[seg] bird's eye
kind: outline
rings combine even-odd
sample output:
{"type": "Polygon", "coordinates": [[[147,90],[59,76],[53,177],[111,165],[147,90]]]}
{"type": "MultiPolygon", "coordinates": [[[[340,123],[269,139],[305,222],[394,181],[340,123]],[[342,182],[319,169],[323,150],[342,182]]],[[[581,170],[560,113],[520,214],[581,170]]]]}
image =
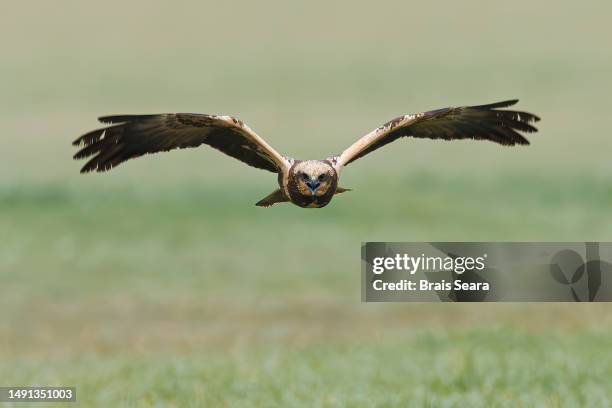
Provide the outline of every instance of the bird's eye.
{"type": "Polygon", "coordinates": [[[305,173],[301,173],[301,178],[304,180],[308,180],[309,178],[307,174],[305,173]]]}
{"type": "Polygon", "coordinates": [[[318,180],[321,181],[325,180],[326,176],[325,174],[321,174],[320,176],[319,174],[318,180]]]}

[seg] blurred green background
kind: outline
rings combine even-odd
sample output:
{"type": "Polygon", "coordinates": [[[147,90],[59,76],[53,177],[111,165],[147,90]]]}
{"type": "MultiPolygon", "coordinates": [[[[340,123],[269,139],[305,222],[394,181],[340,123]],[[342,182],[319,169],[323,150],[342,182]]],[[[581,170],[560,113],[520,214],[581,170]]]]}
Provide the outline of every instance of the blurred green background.
{"type": "Polygon", "coordinates": [[[76,385],[79,406],[606,406],[612,405],[612,309],[605,304],[360,304],[360,242],[436,240],[551,241],[611,240],[612,233],[612,141],[607,123],[612,89],[611,4],[600,0],[565,5],[555,1],[371,2],[217,2],[109,1],[94,3],[62,0],[53,2],[4,1],[0,15],[0,308],[0,385],[76,385]],[[479,104],[520,97],[519,109],[535,112],[543,118],[529,148],[504,148],[491,143],[402,140],[351,165],[343,174],[343,186],[355,189],[318,211],[284,205],[262,210],[253,204],[275,188],[275,177],[205,148],[169,153],[129,162],[107,174],[79,175],[71,140],[97,126],[96,116],[119,113],[192,112],[228,114],[241,118],[282,153],[302,159],[326,157],[343,149],[364,133],[397,115],[452,105],[479,104]]]}

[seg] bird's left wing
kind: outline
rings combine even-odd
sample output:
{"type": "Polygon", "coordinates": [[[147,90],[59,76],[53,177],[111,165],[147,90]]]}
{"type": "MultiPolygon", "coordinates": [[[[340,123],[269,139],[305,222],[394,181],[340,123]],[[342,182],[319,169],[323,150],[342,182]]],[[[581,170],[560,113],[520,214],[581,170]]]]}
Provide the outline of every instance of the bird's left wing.
{"type": "Polygon", "coordinates": [[[98,118],[101,122],[111,124],[107,127],[92,131],[78,138],[73,144],[82,147],[74,156],[75,160],[93,156],[83,167],[81,172],[97,171],[99,172],[108,170],[127,160],[148,154],[176,149],[191,148],[206,144],[251,166],[278,173],[287,169],[291,164],[245,124],[241,121],[229,116],[182,113],[174,114],[132,115],[109,116],[98,118]]]}
{"type": "Polygon", "coordinates": [[[398,117],[384,124],[361,138],[339,155],[329,158],[337,170],[350,163],[385,145],[405,136],[410,136],[418,138],[441,139],[445,140],[464,139],[489,140],[503,145],[530,144],[519,132],[536,133],[537,129],[530,123],[540,120],[536,115],[524,112],[501,109],[515,104],[519,100],[511,100],[486,105],[459,107],[451,107],[398,117]]]}

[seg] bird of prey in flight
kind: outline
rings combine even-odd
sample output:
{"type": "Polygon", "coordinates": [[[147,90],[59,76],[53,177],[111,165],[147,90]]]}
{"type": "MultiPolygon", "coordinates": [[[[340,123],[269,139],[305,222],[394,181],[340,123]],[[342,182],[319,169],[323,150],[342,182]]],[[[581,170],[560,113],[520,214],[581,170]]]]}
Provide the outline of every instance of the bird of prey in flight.
{"type": "Polygon", "coordinates": [[[446,108],[397,117],[363,136],[341,153],[323,160],[299,160],[281,155],[243,122],[230,116],[185,113],[165,114],[104,116],[98,119],[109,126],[89,132],[75,140],[73,144],[82,148],[74,155],[75,159],[90,158],[80,172],[106,171],[130,159],[153,153],[185,148],[191,148],[206,144],[253,167],[277,173],[279,188],[258,202],[257,206],[266,207],[286,201],[305,208],[318,208],[326,206],[335,194],[350,191],[339,186],[339,177],[345,166],[383,146],[403,137],[410,137],[447,140],[462,139],[487,140],[506,146],[529,145],[528,141],[521,133],[529,133],[538,131],[532,124],[540,119],[535,114],[502,109],[516,104],[517,99],[484,105],[446,108]]]}

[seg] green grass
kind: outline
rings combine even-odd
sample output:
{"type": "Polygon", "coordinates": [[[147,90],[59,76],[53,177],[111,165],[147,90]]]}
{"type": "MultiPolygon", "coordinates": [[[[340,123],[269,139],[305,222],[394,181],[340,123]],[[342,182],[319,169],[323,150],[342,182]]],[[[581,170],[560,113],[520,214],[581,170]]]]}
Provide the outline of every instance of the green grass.
{"type": "Polygon", "coordinates": [[[609,337],[601,334],[531,333],[505,329],[492,329],[442,333],[400,334],[390,341],[376,336],[347,344],[334,341],[312,347],[296,346],[289,349],[276,339],[268,341],[255,352],[247,352],[248,344],[231,344],[223,354],[195,349],[188,354],[151,355],[140,352],[103,357],[89,354],[74,360],[51,360],[41,369],[39,362],[21,361],[12,376],[21,383],[27,383],[33,376],[49,383],[79,384],[78,397],[82,404],[101,406],[147,406],[162,402],[170,406],[301,406],[308,407],[381,406],[465,406],[481,407],[552,406],[607,406],[610,402],[606,389],[610,375],[609,337]],[[90,375],[91,366],[96,368],[96,376],[90,375]]]}
{"type": "Polygon", "coordinates": [[[0,328],[2,381],[7,384],[76,384],[82,405],[259,406],[458,406],[606,406],[612,396],[606,380],[609,375],[610,317],[606,305],[492,305],[368,305],[359,303],[359,254],[360,240],[487,239],[531,240],[543,235],[550,240],[609,235],[611,226],[602,222],[612,201],[608,180],[579,178],[561,181],[517,178],[468,180],[461,177],[420,174],[402,179],[409,188],[394,192],[367,180],[353,192],[340,196],[326,209],[308,211],[287,205],[264,210],[252,206],[264,189],[248,187],[239,192],[225,188],[165,186],[163,194],[150,187],[96,189],[91,187],[50,185],[6,186],[0,193],[0,226],[5,244],[0,250],[0,274],[3,295],[0,302],[5,318],[0,328]],[[389,196],[374,206],[360,190],[389,196]]]}
{"type": "Polygon", "coordinates": [[[573,5],[523,0],[505,4],[473,0],[457,3],[381,1],[376,2],[218,3],[109,0],[99,7],[62,0],[46,4],[11,4],[0,18],[0,43],[2,47],[0,125],[0,385],[77,385],[79,406],[453,406],[604,407],[612,405],[610,345],[612,322],[610,305],[524,304],[364,304],[360,302],[360,245],[362,241],[609,241],[612,234],[612,141],[607,123],[612,58],[609,2],[595,1],[573,5]],[[287,204],[259,210],[253,204],[276,188],[274,175],[251,169],[210,149],[175,152],[130,162],[107,174],[81,176],[70,141],[96,125],[95,118],[103,114],[183,111],[232,114],[244,120],[282,153],[299,158],[320,158],[339,152],[361,135],[397,115],[450,105],[484,103],[520,97],[520,108],[542,115],[541,132],[530,136],[531,147],[504,148],[488,143],[403,140],[354,163],[343,174],[342,185],[355,190],[337,197],[323,210],[304,210],[287,204]]]}

